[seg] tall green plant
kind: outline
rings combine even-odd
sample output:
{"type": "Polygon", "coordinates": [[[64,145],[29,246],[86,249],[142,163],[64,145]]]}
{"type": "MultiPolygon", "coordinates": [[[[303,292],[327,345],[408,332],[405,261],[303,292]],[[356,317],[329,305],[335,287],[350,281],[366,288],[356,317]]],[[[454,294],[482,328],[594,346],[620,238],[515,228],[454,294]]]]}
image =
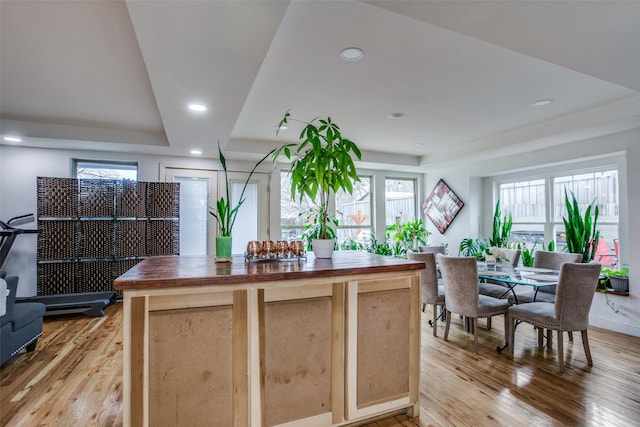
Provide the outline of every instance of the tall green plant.
{"type": "Polygon", "coordinates": [[[319,206],[320,235],[322,239],[330,238],[327,234],[327,229],[329,218],[328,206],[330,194],[342,190],[350,194],[353,190],[353,182],[359,181],[353,158],[360,159],[361,153],[356,144],[352,141],[342,136],[339,126],[328,117],[324,119],[315,118],[309,122],[291,118],[288,110],[277,127],[278,131],[291,120],[306,124],[299,137],[300,142],[286,144],[274,151],[273,158],[275,162],[282,154],[291,161],[291,194],[294,199],[297,195],[301,201],[305,195],[319,206]]]}
{"type": "Polygon", "coordinates": [[[493,219],[492,236],[490,240],[491,246],[503,248],[507,248],[508,246],[510,236],[512,227],[512,213],[502,216],[500,210],[500,200],[498,199],[496,203],[493,219]]]}
{"type": "Polygon", "coordinates": [[[221,150],[219,141],[218,146],[219,158],[223,168],[225,179],[225,185],[226,193],[216,201],[216,205],[215,209],[209,212],[216,220],[220,229],[220,236],[231,236],[233,227],[235,223],[238,212],[240,208],[245,201],[244,195],[249,182],[253,174],[259,165],[270,156],[271,156],[276,149],[272,150],[256,163],[245,181],[238,202],[235,206],[231,206],[230,187],[228,178],[228,174],[226,160],[221,150]]]}
{"type": "Polygon", "coordinates": [[[594,200],[586,209],[583,216],[575,196],[572,192],[572,200],[569,199],[566,188],[565,190],[565,203],[567,211],[567,217],[563,217],[563,221],[565,226],[565,236],[568,251],[572,253],[579,253],[583,255],[582,262],[587,263],[593,260],[597,250],[600,232],[597,228],[597,222],[599,214],[599,209],[594,200]]]}

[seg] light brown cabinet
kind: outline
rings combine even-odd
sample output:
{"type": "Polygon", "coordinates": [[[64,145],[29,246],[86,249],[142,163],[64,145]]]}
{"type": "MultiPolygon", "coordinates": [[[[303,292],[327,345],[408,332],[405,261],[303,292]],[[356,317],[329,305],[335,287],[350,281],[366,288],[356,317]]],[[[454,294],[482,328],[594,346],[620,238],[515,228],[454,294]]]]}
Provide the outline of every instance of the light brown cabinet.
{"type": "Polygon", "coordinates": [[[400,410],[418,417],[420,310],[419,270],[424,265],[397,260],[391,269],[340,268],[339,260],[333,260],[338,271],[301,278],[293,272],[289,279],[267,280],[275,276],[267,274],[260,280],[247,276],[245,282],[223,283],[211,277],[211,284],[153,286],[147,277],[143,283],[140,275],[148,265],[141,263],[139,269],[121,277],[116,284],[124,289],[125,320],[124,331],[124,386],[125,426],[165,425],[275,426],[280,425],[330,426],[345,425],[400,410]]]}

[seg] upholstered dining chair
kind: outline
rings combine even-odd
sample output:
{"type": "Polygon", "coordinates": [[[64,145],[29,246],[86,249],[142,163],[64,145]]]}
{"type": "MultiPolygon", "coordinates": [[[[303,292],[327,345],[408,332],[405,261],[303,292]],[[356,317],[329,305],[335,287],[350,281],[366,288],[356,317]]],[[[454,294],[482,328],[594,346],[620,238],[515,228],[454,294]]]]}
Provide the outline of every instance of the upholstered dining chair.
{"type": "MultiPolygon", "coordinates": [[[[559,271],[563,263],[580,263],[582,260],[582,254],[545,251],[539,251],[534,252],[534,263],[533,267],[538,268],[542,268],[559,271]]],[[[518,303],[524,303],[536,301],[553,303],[555,300],[556,286],[545,286],[539,288],[537,292],[533,290],[526,291],[521,293],[517,293],[517,299],[518,303]]],[[[509,295],[509,299],[512,304],[516,303],[513,295],[509,295]]]]}
{"type": "MultiPolygon", "coordinates": [[[[510,288],[498,280],[486,279],[486,283],[479,283],[479,294],[500,298],[507,298],[510,293],[510,288]]],[[[521,256],[521,250],[515,249],[505,249],[509,261],[508,262],[511,268],[517,267],[521,256]]]]}
{"type": "Polygon", "coordinates": [[[438,307],[444,307],[445,303],[444,286],[439,286],[435,255],[434,253],[412,252],[408,252],[408,259],[411,260],[424,262],[427,266],[421,273],[421,287],[422,311],[424,312],[426,305],[429,304],[433,306],[433,317],[431,323],[433,330],[433,336],[437,336],[437,320],[439,316],[438,307]]]}
{"type": "Polygon", "coordinates": [[[507,310],[509,344],[513,355],[516,321],[530,323],[540,330],[547,329],[550,337],[553,330],[557,331],[558,349],[558,361],[560,373],[564,371],[563,332],[581,331],[584,350],[589,367],[593,365],[588,342],[587,330],[589,322],[589,313],[599,278],[601,265],[596,263],[564,263],[560,268],[560,274],[554,303],[540,302],[531,302],[512,306],[507,310]]]}
{"type": "Polygon", "coordinates": [[[478,354],[478,337],[477,318],[487,318],[501,314],[505,315],[505,332],[507,329],[506,314],[509,304],[507,300],[495,298],[479,294],[478,287],[477,262],[474,257],[451,257],[438,254],[437,257],[443,279],[446,305],[446,323],[444,335],[444,341],[448,339],[451,317],[452,312],[466,317],[472,322],[471,326],[474,336],[474,352],[478,354]]]}
{"type": "MultiPolygon", "coordinates": [[[[507,298],[512,294],[509,286],[506,285],[498,280],[486,279],[484,283],[479,283],[479,293],[483,295],[490,296],[496,298],[507,298]]],[[[521,255],[521,250],[515,249],[504,249],[505,253],[507,254],[508,262],[511,268],[514,268],[518,266],[521,255]]],[[[491,317],[487,317],[487,329],[491,329],[491,317]]]]}
{"type": "Polygon", "coordinates": [[[428,253],[433,253],[438,254],[436,253],[446,254],[446,247],[442,245],[439,245],[435,246],[418,246],[419,252],[428,253]]]}

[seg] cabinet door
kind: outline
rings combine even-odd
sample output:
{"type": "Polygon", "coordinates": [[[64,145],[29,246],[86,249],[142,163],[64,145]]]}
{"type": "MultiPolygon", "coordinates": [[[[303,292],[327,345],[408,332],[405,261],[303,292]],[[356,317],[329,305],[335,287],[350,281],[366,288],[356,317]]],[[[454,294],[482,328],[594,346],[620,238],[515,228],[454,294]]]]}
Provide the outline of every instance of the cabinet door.
{"type": "Polygon", "coordinates": [[[304,426],[326,426],[340,423],[343,419],[344,409],[344,343],[344,287],[343,283],[315,284],[260,291],[264,295],[258,297],[263,308],[261,315],[261,348],[260,355],[262,379],[262,426],[272,426],[298,421],[304,426]]]}
{"type": "Polygon", "coordinates": [[[385,411],[406,408],[412,413],[418,409],[420,306],[419,276],[408,274],[404,276],[347,282],[346,313],[347,354],[346,359],[346,412],[348,421],[369,416],[385,411]]]}
{"type": "Polygon", "coordinates": [[[201,425],[226,427],[248,425],[248,369],[246,364],[233,362],[247,358],[247,291],[228,291],[230,292],[154,295],[125,298],[125,330],[131,333],[125,336],[125,359],[131,362],[125,368],[124,378],[131,383],[124,390],[130,390],[125,398],[125,425],[138,426],[190,426],[201,425]]]}

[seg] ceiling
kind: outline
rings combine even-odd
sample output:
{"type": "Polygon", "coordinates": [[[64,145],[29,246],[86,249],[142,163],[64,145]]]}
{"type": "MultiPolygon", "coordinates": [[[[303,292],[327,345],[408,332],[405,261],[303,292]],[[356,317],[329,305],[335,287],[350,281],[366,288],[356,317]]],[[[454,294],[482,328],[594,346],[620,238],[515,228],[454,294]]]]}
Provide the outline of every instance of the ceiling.
{"type": "Polygon", "coordinates": [[[228,158],[256,158],[286,140],[295,141],[300,129],[295,127],[275,135],[275,127],[287,109],[299,120],[330,116],[363,151],[364,164],[374,167],[400,166],[407,170],[423,170],[463,159],[481,160],[536,150],[581,139],[640,127],[640,2],[636,1],[254,1],[101,1],[0,1],[0,111],[3,135],[18,135],[23,141],[4,144],[189,156],[192,149],[201,149],[204,157],[217,157],[216,141],[220,141],[228,158]],[[353,45],[365,51],[363,59],[353,62],[342,61],[337,53],[353,45]],[[186,105],[196,101],[208,104],[208,111],[196,115],[186,105]],[[550,105],[536,107],[531,104],[540,99],[553,99],[550,105]],[[404,117],[388,119],[389,113],[404,113],[404,117]]]}

